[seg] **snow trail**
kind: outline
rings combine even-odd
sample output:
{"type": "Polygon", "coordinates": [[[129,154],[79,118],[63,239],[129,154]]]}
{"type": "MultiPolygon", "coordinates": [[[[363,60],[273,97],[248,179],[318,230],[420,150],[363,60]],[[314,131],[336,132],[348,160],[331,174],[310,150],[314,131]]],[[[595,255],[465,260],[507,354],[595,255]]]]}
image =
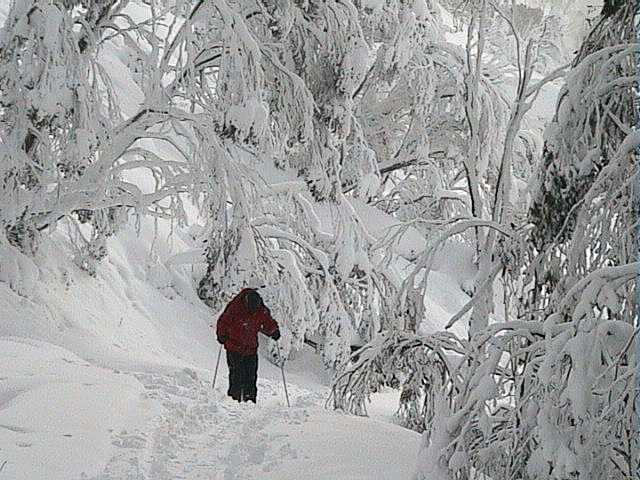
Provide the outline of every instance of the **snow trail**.
{"type": "MultiPolygon", "coordinates": [[[[111,442],[117,451],[99,475],[85,478],[93,480],[147,479],[160,480],[227,480],[317,478],[352,479],[411,478],[407,476],[390,477],[373,466],[367,468],[369,452],[380,448],[380,456],[387,445],[369,444],[371,437],[355,431],[363,420],[324,410],[321,406],[324,402],[324,393],[289,385],[292,408],[287,408],[284,401],[282,386],[269,379],[258,379],[258,404],[239,404],[225,396],[222,384],[215,392],[210,389],[210,379],[200,378],[192,369],[184,369],[173,374],[132,373],[143,386],[147,397],[161,404],[161,410],[147,430],[113,432],[111,442]],[[344,442],[335,437],[349,436],[346,441],[354,446],[351,450],[353,465],[328,464],[324,458],[337,455],[334,445],[344,448],[344,442]],[[307,440],[302,442],[308,428],[313,432],[307,440]],[[318,424],[326,430],[318,436],[318,424]]],[[[399,475],[410,474],[418,444],[418,435],[393,425],[388,425],[403,442],[399,442],[409,462],[395,462],[386,468],[396,469],[399,475]]],[[[384,423],[365,419],[381,430],[379,436],[387,436],[384,423]]]]}
{"type": "MultiPolygon", "coordinates": [[[[270,397],[267,402],[272,406],[263,408],[265,402],[261,398],[259,405],[238,404],[226,398],[221,390],[211,391],[209,380],[200,380],[193,370],[185,369],[174,375],[151,373],[134,373],[144,387],[148,397],[159,402],[162,407],[162,414],[155,418],[150,433],[138,431],[131,432],[125,431],[115,433],[112,444],[120,448],[122,452],[113,457],[103,473],[97,476],[96,480],[129,478],[180,479],[218,478],[222,479],[245,478],[242,471],[246,465],[262,465],[266,468],[272,468],[277,463],[272,454],[274,438],[260,432],[280,408],[270,397]]],[[[263,396],[273,397],[278,393],[271,383],[262,381],[259,385],[263,396]]]]}

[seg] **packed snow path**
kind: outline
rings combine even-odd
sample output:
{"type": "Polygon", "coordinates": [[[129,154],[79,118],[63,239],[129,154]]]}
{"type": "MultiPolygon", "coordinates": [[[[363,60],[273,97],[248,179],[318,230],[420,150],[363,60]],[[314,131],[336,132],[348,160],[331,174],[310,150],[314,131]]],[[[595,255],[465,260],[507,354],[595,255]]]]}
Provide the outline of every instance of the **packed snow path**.
{"type": "MultiPolygon", "coordinates": [[[[175,479],[244,480],[256,479],[273,480],[407,480],[411,479],[416,462],[420,435],[386,421],[356,417],[324,409],[327,390],[308,364],[310,357],[288,366],[288,389],[292,406],[286,406],[279,369],[262,358],[258,386],[258,404],[239,404],[225,396],[227,378],[226,365],[222,362],[215,393],[211,388],[212,370],[151,363],[137,364],[131,362],[119,368],[95,358],[83,358],[64,348],[40,341],[16,337],[0,338],[0,480],[171,480],[175,479]]],[[[384,405],[385,415],[393,411],[384,405]]]]}
{"type": "Polygon", "coordinates": [[[282,405],[282,387],[269,380],[259,380],[259,404],[239,404],[227,398],[219,388],[212,394],[209,382],[199,379],[195,372],[187,369],[174,375],[140,373],[135,375],[145,388],[149,397],[161,402],[163,410],[155,419],[152,431],[124,431],[115,433],[112,442],[119,450],[96,480],[135,479],[206,479],[223,480],[266,479],[409,479],[415,462],[418,438],[393,425],[329,412],[319,407],[325,400],[319,393],[290,386],[292,409],[282,405]]]}

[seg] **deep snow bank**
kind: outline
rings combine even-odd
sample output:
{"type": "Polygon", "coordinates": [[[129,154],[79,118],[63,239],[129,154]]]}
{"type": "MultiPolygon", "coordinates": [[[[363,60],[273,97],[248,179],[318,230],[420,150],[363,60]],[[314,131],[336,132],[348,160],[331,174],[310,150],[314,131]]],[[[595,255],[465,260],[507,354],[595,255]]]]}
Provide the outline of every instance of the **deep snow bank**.
{"type": "MultiPolygon", "coordinates": [[[[157,240],[152,251],[153,224],[142,224],[139,238],[132,225],[109,242],[110,255],[99,267],[95,279],[71,263],[71,247],[59,233],[46,240],[33,260],[15,251],[5,250],[0,261],[0,359],[0,464],[8,478],[80,478],[81,474],[96,475],[112,456],[111,433],[150,423],[157,411],[157,405],[148,400],[140,383],[129,373],[133,371],[177,372],[208,369],[213,363],[214,347],[210,331],[211,314],[194,295],[189,278],[182,270],[164,267],[163,260],[172,254],[166,241],[157,240]]],[[[174,238],[174,248],[187,248],[174,238]]]]}
{"type": "Polygon", "coordinates": [[[132,377],[93,365],[65,349],[48,343],[16,337],[7,337],[0,339],[0,453],[0,464],[6,461],[3,478],[44,479],[65,479],[80,478],[81,474],[90,475],[97,474],[110,458],[112,449],[110,432],[140,427],[150,420],[156,408],[143,394],[142,386],[132,377]]]}

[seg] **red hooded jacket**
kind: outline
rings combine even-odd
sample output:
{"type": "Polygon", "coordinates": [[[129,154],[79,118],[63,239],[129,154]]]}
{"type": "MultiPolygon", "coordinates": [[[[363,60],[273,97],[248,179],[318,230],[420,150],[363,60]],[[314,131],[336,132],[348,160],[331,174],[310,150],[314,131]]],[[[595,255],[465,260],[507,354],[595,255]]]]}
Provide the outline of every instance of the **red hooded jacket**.
{"type": "Polygon", "coordinates": [[[277,322],[272,318],[269,309],[263,305],[255,312],[251,314],[248,309],[245,297],[253,289],[245,288],[229,303],[217,321],[216,331],[218,338],[226,338],[224,345],[226,350],[239,353],[243,355],[253,355],[257,354],[258,341],[257,336],[259,331],[270,337],[279,330],[277,322]]]}

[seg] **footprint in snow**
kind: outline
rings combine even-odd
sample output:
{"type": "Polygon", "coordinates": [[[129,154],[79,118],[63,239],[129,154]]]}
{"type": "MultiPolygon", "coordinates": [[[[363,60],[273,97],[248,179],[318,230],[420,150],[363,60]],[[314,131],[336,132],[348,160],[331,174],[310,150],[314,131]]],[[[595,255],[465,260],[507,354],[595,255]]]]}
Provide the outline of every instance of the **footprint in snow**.
{"type": "MultiPolygon", "coordinates": [[[[261,472],[275,471],[285,458],[298,458],[299,453],[289,443],[287,434],[269,434],[264,431],[270,423],[299,424],[306,422],[308,415],[305,409],[296,408],[288,409],[282,404],[274,405],[272,396],[284,394],[275,384],[263,381],[259,383],[260,396],[258,405],[234,402],[220,390],[212,391],[208,381],[202,382],[194,370],[184,369],[167,374],[141,372],[133,374],[145,388],[147,397],[162,405],[161,413],[154,418],[152,430],[147,435],[137,432],[113,434],[112,444],[119,449],[97,480],[128,479],[146,480],[183,479],[247,480],[260,477],[261,472]]],[[[298,399],[310,400],[311,396],[294,388],[290,392],[293,404],[299,406],[298,399]]]]}

